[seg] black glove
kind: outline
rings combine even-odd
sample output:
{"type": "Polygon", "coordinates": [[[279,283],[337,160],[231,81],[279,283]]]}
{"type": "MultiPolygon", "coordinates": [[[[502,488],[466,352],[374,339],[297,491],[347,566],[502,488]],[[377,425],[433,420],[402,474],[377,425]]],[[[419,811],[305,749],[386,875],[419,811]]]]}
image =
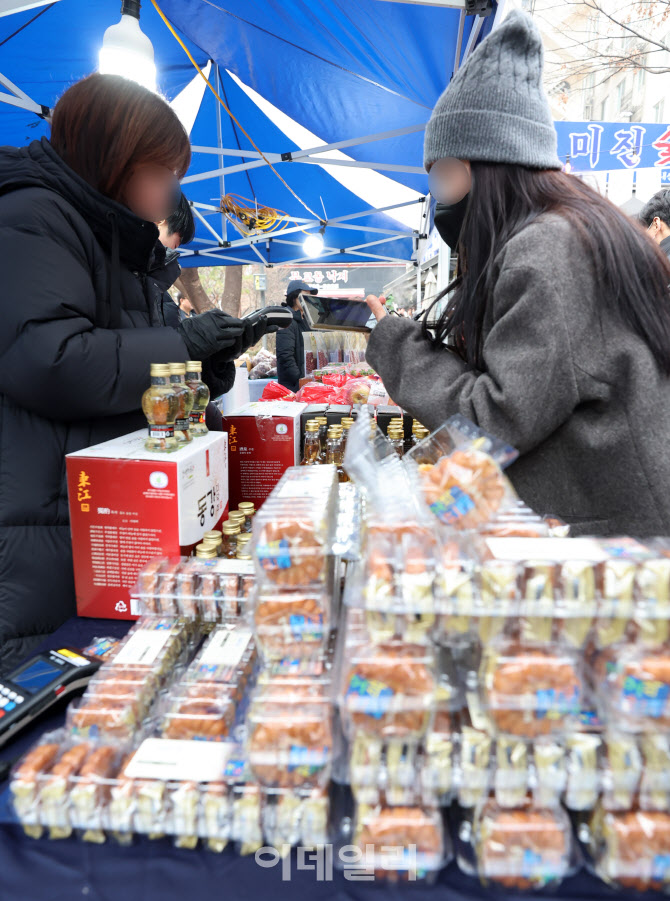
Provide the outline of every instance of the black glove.
{"type": "MultiPolygon", "coordinates": [[[[204,313],[185,319],[179,323],[178,329],[185,343],[191,359],[198,360],[204,360],[215,354],[233,351],[239,343],[246,330],[245,323],[218,310],[210,310],[204,313]]],[[[239,353],[227,358],[234,359],[239,353]]]]}

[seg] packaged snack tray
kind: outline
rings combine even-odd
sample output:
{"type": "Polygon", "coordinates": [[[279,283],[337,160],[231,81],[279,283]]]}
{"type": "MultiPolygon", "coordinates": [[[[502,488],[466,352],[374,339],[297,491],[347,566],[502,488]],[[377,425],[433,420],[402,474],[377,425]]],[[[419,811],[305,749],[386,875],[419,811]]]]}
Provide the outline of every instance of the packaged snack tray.
{"type": "Polygon", "coordinates": [[[340,712],[345,732],[351,739],[359,730],[384,739],[398,738],[409,741],[421,738],[428,730],[435,707],[436,680],[434,654],[429,647],[391,641],[378,644],[352,642],[344,651],[341,664],[339,700],[340,712]]]}
{"type": "Polygon", "coordinates": [[[146,566],[139,575],[137,584],[132,593],[134,609],[142,615],[176,616],[212,622],[236,623],[245,610],[246,602],[255,582],[253,562],[220,558],[210,560],[194,558],[158,558],[146,566]]]}
{"type": "Polygon", "coordinates": [[[494,728],[500,733],[523,736],[530,738],[568,730],[579,713],[583,690],[582,678],[577,654],[569,648],[523,645],[511,641],[501,640],[484,649],[480,673],[480,681],[483,708],[487,711],[494,728]]]}
{"type": "Polygon", "coordinates": [[[492,882],[511,889],[525,890],[541,888],[558,883],[574,869],[574,848],[570,823],[565,813],[559,808],[546,809],[524,806],[513,810],[502,808],[492,799],[483,805],[475,820],[474,835],[477,871],[483,882],[492,882]]]}

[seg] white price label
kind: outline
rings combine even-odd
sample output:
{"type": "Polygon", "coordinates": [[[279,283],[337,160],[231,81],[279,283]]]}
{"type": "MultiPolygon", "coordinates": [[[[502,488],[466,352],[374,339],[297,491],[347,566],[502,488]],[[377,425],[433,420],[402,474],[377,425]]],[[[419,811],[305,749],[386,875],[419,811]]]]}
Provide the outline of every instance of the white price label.
{"type": "Polygon", "coordinates": [[[251,631],[247,629],[230,629],[222,628],[213,633],[202,653],[199,663],[207,665],[235,667],[239,664],[251,638],[251,631]]]}
{"type": "Polygon", "coordinates": [[[197,774],[197,782],[208,782],[221,780],[227,763],[234,747],[233,743],[149,738],[143,742],[125,769],[125,775],[130,778],[184,781],[196,781],[193,774],[197,774]]]}
{"type": "Polygon", "coordinates": [[[169,639],[172,633],[170,629],[158,629],[156,630],[140,630],[131,636],[112,661],[112,665],[142,665],[149,666],[154,663],[169,639]]]}
{"type": "Polygon", "coordinates": [[[509,561],[522,561],[526,560],[545,561],[560,563],[572,560],[579,560],[601,562],[607,559],[607,555],[595,540],[584,538],[488,538],[487,544],[493,556],[498,559],[509,561]]]}

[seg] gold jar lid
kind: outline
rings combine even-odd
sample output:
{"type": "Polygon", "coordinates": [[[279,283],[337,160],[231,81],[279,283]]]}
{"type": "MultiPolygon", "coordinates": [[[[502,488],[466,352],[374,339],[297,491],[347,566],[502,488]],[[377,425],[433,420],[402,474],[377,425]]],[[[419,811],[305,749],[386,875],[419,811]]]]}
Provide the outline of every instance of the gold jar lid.
{"type": "Polygon", "coordinates": [[[244,524],[246,520],[246,516],[243,512],[239,511],[233,511],[229,513],[228,522],[233,523],[240,525],[244,524]]]}
{"type": "Polygon", "coordinates": [[[196,557],[202,559],[215,559],[218,555],[216,546],[212,544],[202,543],[196,547],[196,557]]]}
{"type": "Polygon", "coordinates": [[[245,515],[252,515],[255,511],[255,504],[252,502],[241,502],[238,506],[238,510],[245,513],[245,515]]]}
{"type": "Polygon", "coordinates": [[[186,367],[185,363],[169,363],[170,375],[185,375],[186,371],[186,367]]]}
{"type": "Polygon", "coordinates": [[[317,433],[320,429],[319,423],[315,420],[311,420],[306,423],[305,431],[311,433],[317,433]]]}
{"type": "Polygon", "coordinates": [[[238,543],[247,543],[251,540],[252,536],[250,532],[244,532],[239,535],[238,539],[238,543]]]}
{"type": "Polygon", "coordinates": [[[341,423],[343,428],[346,429],[351,428],[354,424],[355,420],[351,417],[346,417],[344,418],[343,418],[341,423]]]}
{"type": "Polygon", "coordinates": [[[404,432],[398,428],[389,428],[387,434],[389,438],[393,440],[400,439],[404,438],[404,432]]]}
{"type": "Polygon", "coordinates": [[[327,418],[325,417],[318,417],[317,416],[316,421],[320,426],[327,425],[327,418]]]}
{"type": "Polygon", "coordinates": [[[252,560],[252,556],[246,547],[246,545],[242,545],[240,549],[236,555],[236,559],[243,560],[252,560]]]}
{"type": "Polygon", "coordinates": [[[228,536],[232,535],[239,534],[241,530],[239,525],[231,522],[226,522],[223,527],[223,534],[228,536]]]}
{"type": "Polygon", "coordinates": [[[220,543],[222,540],[222,532],[218,530],[213,530],[206,532],[203,536],[203,541],[216,541],[220,543]]]}
{"type": "Polygon", "coordinates": [[[170,372],[169,364],[151,364],[151,377],[164,377],[169,376],[170,372]]]}
{"type": "Polygon", "coordinates": [[[202,372],[202,361],[188,361],[185,363],[186,371],[189,372],[202,372]]]}

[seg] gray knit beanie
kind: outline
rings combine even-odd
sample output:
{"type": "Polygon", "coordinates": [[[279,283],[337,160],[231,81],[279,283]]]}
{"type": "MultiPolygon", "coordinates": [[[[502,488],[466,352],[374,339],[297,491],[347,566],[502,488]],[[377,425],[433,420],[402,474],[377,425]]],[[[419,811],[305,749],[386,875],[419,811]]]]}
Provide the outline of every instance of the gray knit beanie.
{"type": "Polygon", "coordinates": [[[516,9],[487,37],[462,66],[436,104],[425,131],[424,162],[426,169],[439,158],[451,157],[473,161],[514,164],[540,169],[561,169],[562,165],[557,155],[557,137],[547,97],[542,85],[544,51],[540,34],[531,17],[516,9]]]}

